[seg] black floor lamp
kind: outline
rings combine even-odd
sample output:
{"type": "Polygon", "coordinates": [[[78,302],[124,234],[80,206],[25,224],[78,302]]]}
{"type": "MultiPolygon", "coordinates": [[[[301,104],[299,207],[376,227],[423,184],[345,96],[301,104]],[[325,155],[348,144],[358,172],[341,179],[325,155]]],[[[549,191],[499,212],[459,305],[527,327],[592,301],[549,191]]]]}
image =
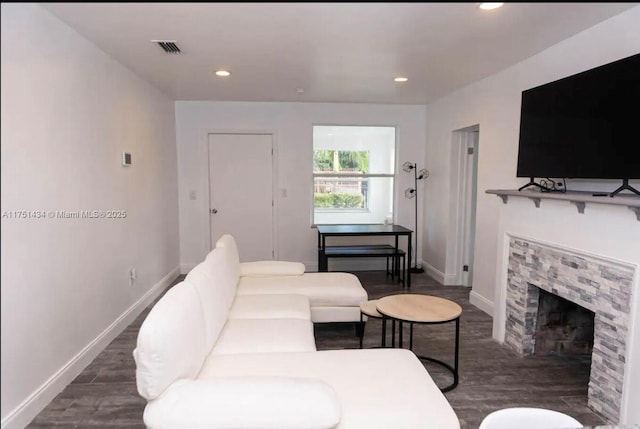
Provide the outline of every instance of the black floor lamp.
{"type": "Polygon", "coordinates": [[[429,171],[425,169],[417,170],[417,164],[409,162],[405,162],[403,165],[403,171],[408,172],[414,171],[414,187],[405,189],[405,197],[409,199],[414,199],[415,207],[415,229],[414,233],[415,237],[414,256],[414,266],[409,268],[411,273],[423,273],[424,271],[421,265],[418,265],[417,261],[418,221],[418,207],[417,188],[418,180],[426,179],[429,175],[429,171]]]}

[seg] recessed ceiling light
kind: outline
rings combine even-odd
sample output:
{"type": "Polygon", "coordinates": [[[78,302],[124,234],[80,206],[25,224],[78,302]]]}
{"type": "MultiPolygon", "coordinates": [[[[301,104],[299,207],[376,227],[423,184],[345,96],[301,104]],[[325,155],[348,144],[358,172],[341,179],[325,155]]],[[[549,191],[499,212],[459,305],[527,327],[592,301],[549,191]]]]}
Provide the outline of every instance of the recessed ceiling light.
{"type": "Polygon", "coordinates": [[[493,10],[501,7],[505,4],[503,3],[480,3],[479,8],[483,10],[493,10]]]}
{"type": "Polygon", "coordinates": [[[397,82],[407,82],[408,80],[408,78],[404,77],[398,77],[394,78],[394,81],[397,82]]]}
{"type": "Polygon", "coordinates": [[[223,70],[219,70],[215,72],[216,75],[221,77],[225,77],[230,76],[231,73],[229,71],[223,70]]]}

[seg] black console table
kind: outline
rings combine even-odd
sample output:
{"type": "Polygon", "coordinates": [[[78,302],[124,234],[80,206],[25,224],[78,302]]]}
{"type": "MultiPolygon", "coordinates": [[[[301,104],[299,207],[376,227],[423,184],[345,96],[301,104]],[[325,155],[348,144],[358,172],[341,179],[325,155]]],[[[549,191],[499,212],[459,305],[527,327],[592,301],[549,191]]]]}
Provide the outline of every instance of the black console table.
{"type": "MultiPolygon", "coordinates": [[[[413,231],[400,225],[390,224],[392,225],[378,224],[344,224],[340,225],[316,225],[318,232],[318,271],[327,271],[327,259],[325,253],[327,237],[364,236],[391,236],[395,237],[394,254],[400,255],[399,242],[399,236],[407,236],[407,260],[411,261],[412,254],[411,243],[411,238],[413,231]]],[[[411,279],[410,270],[406,270],[405,274],[407,287],[411,287],[411,279]]]]}

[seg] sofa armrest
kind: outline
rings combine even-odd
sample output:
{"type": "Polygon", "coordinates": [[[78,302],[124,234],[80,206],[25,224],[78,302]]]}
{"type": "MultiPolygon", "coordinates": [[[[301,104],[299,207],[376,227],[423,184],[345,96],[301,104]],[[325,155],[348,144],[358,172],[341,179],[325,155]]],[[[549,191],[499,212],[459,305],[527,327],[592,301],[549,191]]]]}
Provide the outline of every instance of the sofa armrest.
{"type": "Polygon", "coordinates": [[[252,262],[240,263],[240,277],[260,277],[301,275],[305,273],[305,265],[297,262],[281,261],[256,261],[252,262]]]}
{"type": "Polygon", "coordinates": [[[174,383],[159,397],[147,404],[144,413],[144,422],[148,429],[215,429],[242,428],[265,429],[324,429],[333,428],[339,423],[341,416],[341,407],[340,402],[333,388],[321,380],[302,378],[246,376],[247,377],[219,377],[202,380],[181,380],[174,383]]]}

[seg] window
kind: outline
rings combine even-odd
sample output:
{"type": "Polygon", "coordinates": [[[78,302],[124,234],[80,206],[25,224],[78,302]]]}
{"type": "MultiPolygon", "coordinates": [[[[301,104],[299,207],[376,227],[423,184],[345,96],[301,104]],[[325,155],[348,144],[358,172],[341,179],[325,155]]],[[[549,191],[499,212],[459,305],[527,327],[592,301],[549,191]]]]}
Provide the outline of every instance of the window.
{"type": "Polygon", "coordinates": [[[387,217],[392,216],[395,163],[396,127],[368,126],[313,126],[313,193],[314,197],[313,224],[383,223],[387,217]]]}

